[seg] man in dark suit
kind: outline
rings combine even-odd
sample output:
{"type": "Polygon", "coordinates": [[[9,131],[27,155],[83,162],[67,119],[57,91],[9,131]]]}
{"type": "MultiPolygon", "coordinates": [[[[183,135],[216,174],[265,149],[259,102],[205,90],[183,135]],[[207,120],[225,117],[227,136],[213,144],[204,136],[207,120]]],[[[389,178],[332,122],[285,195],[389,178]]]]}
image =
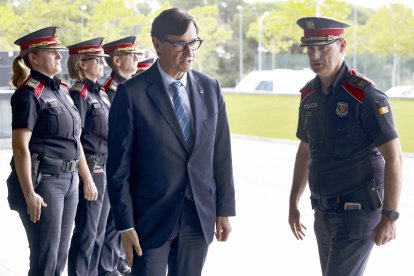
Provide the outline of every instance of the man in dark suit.
{"type": "Polygon", "coordinates": [[[196,276],[201,274],[208,248],[215,234],[218,241],[226,241],[231,230],[228,216],[235,216],[235,194],[234,190],[229,129],[224,100],[217,80],[192,69],[196,53],[202,42],[198,35],[198,29],[195,19],[187,13],[176,8],[163,11],[153,22],[151,32],[153,44],[158,55],[158,59],[150,69],[119,85],[109,116],[108,188],[116,227],[122,234],[122,242],[129,262],[132,266],[132,275],[149,276],[165,276],[168,267],[168,276],[196,276]]]}

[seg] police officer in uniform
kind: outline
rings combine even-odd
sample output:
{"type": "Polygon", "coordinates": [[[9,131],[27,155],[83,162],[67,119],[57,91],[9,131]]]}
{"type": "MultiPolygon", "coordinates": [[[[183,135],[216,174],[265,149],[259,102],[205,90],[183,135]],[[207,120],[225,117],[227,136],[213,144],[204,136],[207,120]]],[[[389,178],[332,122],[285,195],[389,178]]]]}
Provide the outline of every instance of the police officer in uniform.
{"type": "Polygon", "coordinates": [[[108,65],[112,70],[110,77],[106,80],[104,84],[104,88],[110,100],[112,101],[115,95],[116,89],[118,84],[132,77],[136,73],[138,61],[140,60],[140,56],[144,54],[137,50],[135,44],[136,36],[129,36],[103,45],[104,52],[110,56],[105,58],[108,65]]]}
{"type": "MultiPolygon", "coordinates": [[[[136,71],[139,57],[142,53],[136,49],[135,43],[136,37],[134,36],[130,36],[104,44],[103,46],[104,52],[110,56],[105,58],[108,65],[112,70],[111,74],[105,82],[103,86],[111,102],[113,101],[118,84],[130,78],[136,71]]],[[[115,230],[115,226],[112,214],[110,212],[106,227],[105,239],[100,258],[99,265],[99,275],[110,275],[117,269],[122,275],[130,275],[131,271],[125,260],[125,254],[121,245],[119,232],[115,230]]]]}
{"type": "Polygon", "coordinates": [[[106,175],[105,171],[107,152],[108,116],[110,105],[109,99],[97,80],[103,76],[104,59],[105,55],[101,45],[104,38],[100,37],[68,46],[69,56],[67,64],[69,75],[75,82],[70,90],[70,94],[80,114],[82,131],[81,140],[90,172],[97,187],[89,187],[81,181],[79,192],[79,201],[75,221],[75,227],[71,242],[69,253],[68,275],[98,275],[98,262],[104,238],[106,223],[109,211],[109,201],[106,195],[106,175]],[[97,193],[97,200],[89,201],[84,197],[91,188],[97,193]]]}
{"type": "Polygon", "coordinates": [[[30,266],[28,275],[62,275],[67,259],[69,243],[78,201],[78,187],[79,181],[78,170],[84,181],[93,185],[93,180],[88,170],[80,140],[80,118],[76,108],[68,93],[67,86],[55,76],[61,72],[61,61],[62,57],[59,51],[67,48],[61,46],[56,32],[59,28],[54,26],[39,30],[24,36],[15,41],[16,45],[20,46],[20,55],[14,60],[12,82],[17,88],[11,99],[12,113],[12,144],[13,148],[12,171],[7,181],[9,194],[8,198],[11,209],[18,211],[27,235],[30,251],[30,266]]]}
{"type": "Polygon", "coordinates": [[[291,230],[297,239],[303,239],[306,227],[302,224],[298,207],[299,201],[308,180],[311,194],[311,203],[315,213],[314,228],[318,245],[322,276],[362,276],[369,256],[374,244],[383,245],[396,237],[396,224],[402,179],[402,153],[389,102],[385,94],[378,89],[373,82],[349,67],[344,60],[346,41],[344,37],[344,29],[350,25],[332,19],[320,17],[307,17],[299,19],[297,23],[304,31],[300,47],[306,47],[310,66],[317,76],[306,84],[302,90],[297,131],[296,135],[300,140],[295,163],[289,210],[289,222],[291,230]]]}

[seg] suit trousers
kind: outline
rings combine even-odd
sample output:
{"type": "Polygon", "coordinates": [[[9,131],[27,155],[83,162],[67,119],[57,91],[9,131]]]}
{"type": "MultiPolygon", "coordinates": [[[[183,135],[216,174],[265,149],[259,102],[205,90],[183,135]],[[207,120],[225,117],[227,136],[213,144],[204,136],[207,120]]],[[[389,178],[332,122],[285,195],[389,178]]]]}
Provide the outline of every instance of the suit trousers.
{"type": "Polygon", "coordinates": [[[318,246],[321,267],[323,276],[362,276],[364,271],[374,244],[371,238],[372,231],[379,222],[381,218],[381,208],[373,211],[363,209],[361,210],[349,210],[351,211],[340,210],[332,212],[324,212],[317,210],[315,212],[314,230],[316,235],[318,246]]]}
{"type": "Polygon", "coordinates": [[[104,242],[101,252],[98,268],[99,275],[119,275],[116,271],[118,262],[120,258],[125,258],[125,255],[121,245],[120,234],[115,228],[115,224],[113,216],[110,210],[108,217],[106,227],[104,242]]]}
{"type": "Polygon", "coordinates": [[[92,174],[93,179],[98,191],[98,199],[95,201],[87,201],[84,197],[82,181],[79,190],[79,201],[75,221],[75,226],[69,251],[68,268],[68,276],[79,275],[83,275],[94,276],[98,275],[98,263],[101,250],[104,239],[105,228],[109,211],[109,202],[106,190],[106,174],[104,169],[103,172],[95,173],[92,174]]]}
{"type": "Polygon", "coordinates": [[[208,252],[208,244],[205,239],[194,203],[185,198],[183,204],[180,217],[170,237],[166,243],[159,248],[147,249],[143,248],[143,256],[137,256],[134,252],[134,257],[132,271],[132,276],[165,276],[168,268],[168,276],[181,276],[186,275],[197,276],[201,276],[202,269],[208,252]]]}
{"type": "Polygon", "coordinates": [[[33,276],[51,275],[56,276],[62,275],[67,260],[69,244],[73,226],[73,221],[75,217],[78,200],[78,193],[79,177],[77,172],[62,172],[59,176],[43,175],[41,181],[35,190],[43,199],[47,206],[46,208],[42,208],[40,220],[35,223],[31,222],[27,212],[26,208],[20,208],[18,212],[23,223],[28,239],[30,250],[30,267],[28,275],[33,276]]]}

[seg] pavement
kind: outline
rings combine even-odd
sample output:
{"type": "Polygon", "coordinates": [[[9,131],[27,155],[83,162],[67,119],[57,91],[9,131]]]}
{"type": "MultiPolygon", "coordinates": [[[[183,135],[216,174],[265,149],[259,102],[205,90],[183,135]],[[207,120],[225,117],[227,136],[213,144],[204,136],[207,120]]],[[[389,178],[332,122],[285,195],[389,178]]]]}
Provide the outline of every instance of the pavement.
{"type": "MultiPolygon", "coordinates": [[[[308,189],[300,201],[302,221],[307,226],[306,237],[303,241],[297,241],[291,232],[287,222],[288,210],[288,201],[293,171],[293,165],[298,142],[232,136],[233,161],[236,191],[237,216],[231,219],[233,230],[227,242],[212,242],[202,276],[241,275],[268,276],[282,276],[321,275],[315,237],[313,231],[313,213],[310,206],[308,189]]],[[[414,228],[414,157],[407,155],[404,160],[404,182],[400,208],[401,216],[397,223],[397,239],[381,247],[375,246],[364,276],[414,275],[412,260],[411,249],[414,244],[414,236],[412,232],[414,228]]],[[[0,218],[1,222],[0,233],[0,276],[20,276],[27,275],[29,250],[24,230],[17,213],[9,210],[7,199],[6,179],[10,171],[8,163],[12,154],[11,150],[4,147],[0,151],[0,218]]]]}

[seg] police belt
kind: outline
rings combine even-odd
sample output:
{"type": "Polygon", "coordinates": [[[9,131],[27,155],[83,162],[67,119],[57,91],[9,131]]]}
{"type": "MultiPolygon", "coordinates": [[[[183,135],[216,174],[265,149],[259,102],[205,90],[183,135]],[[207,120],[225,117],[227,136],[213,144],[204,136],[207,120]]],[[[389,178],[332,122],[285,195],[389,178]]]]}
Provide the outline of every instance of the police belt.
{"type": "Polygon", "coordinates": [[[361,187],[361,188],[350,193],[340,196],[329,198],[321,198],[317,199],[312,197],[311,198],[312,209],[322,211],[335,211],[339,209],[344,209],[344,204],[348,202],[359,203],[361,204],[361,209],[366,209],[375,210],[371,205],[371,199],[365,188],[366,187],[361,187]]]}
{"type": "Polygon", "coordinates": [[[96,154],[86,154],[85,152],[85,157],[87,161],[92,160],[95,164],[96,165],[105,165],[107,160],[107,155],[95,153],[96,154]]]}
{"type": "Polygon", "coordinates": [[[58,175],[62,172],[77,172],[79,167],[79,160],[73,160],[67,161],[59,159],[52,158],[47,156],[44,156],[40,157],[40,171],[45,174],[58,175]]]}

